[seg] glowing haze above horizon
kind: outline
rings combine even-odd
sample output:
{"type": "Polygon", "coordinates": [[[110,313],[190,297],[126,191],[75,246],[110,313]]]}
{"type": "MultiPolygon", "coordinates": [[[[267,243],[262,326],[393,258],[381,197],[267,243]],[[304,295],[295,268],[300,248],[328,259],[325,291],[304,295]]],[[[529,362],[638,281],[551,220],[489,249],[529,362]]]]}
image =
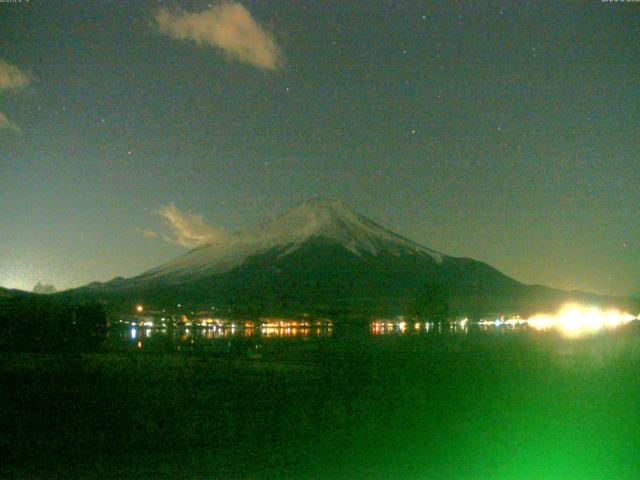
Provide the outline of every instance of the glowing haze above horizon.
{"type": "Polygon", "coordinates": [[[38,281],[65,289],[118,276],[131,277],[187,251],[193,245],[269,218],[315,195],[339,199],[393,231],[443,253],[480,259],[522,282],[620,295],[640,293],[640,3],[570,2],[549,1],[319,2],[253,1],[210,3],[204,1],[46,2],[0,3],[0,200],[0,286],[30,290],[38,281]]]}

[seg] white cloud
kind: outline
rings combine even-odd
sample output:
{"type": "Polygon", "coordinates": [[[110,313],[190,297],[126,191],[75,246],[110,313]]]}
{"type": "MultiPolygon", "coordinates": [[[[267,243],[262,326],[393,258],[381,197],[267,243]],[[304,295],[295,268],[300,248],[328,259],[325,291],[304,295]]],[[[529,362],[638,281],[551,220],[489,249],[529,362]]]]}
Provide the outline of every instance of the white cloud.
{"type": "Polygon", "coordinates": [[[10,121],[6,115],[2,112],[0,112],[0,130],[7,129],[5,130],[10,130],[16,133],[21,133],[21,129],[15,124],[10,121]]]}
{"type": "Polygon", "coordinates": [[[224,228],[209,226],[200,215],[189,214],[181,212],[173,203],[169,204],[159,209],[158,213],[165,221],[166,225],[171,231],[162,235],[163,239],[167,241],[191,248],[207,243],[220,243],[225,241],[230,237],[224,228]]]}
{"type": "MultiPolygon", "coordinates": [[[[19,90],[29,85],[34,78],[29,74],[24,72],[16,66],[11,64],[0,58],[0,92],[11,90],[19,90]]],[[[6,114],[0,111],[0,130],[9,130],[17,133],[21,133],[20,127],[10,121],[6,114]]]]}
{"type": "Polygon", "coordinates": [[[255,22],[249,11],[241,3],[227,2],[215,6],[210,9],[197,13],[180,12],[173,13],[165,9],[161,9],[155,14],[154,19],[160,32],[179,40],[190,40],[202,45],[217,47],[221,49],[231,58],[254,65],[259,68],[274,70],[281,66],[283,61],[281,50],[271,35],[255,22]]]}
{"type": "Polygon", "coordinates": [[[31,83],[32,79],[31,75],[22,71],[16,66],[10,64],[0,58],[0,91],[5,90],[15,90],[23,88],[27,86],[31,83]]]}

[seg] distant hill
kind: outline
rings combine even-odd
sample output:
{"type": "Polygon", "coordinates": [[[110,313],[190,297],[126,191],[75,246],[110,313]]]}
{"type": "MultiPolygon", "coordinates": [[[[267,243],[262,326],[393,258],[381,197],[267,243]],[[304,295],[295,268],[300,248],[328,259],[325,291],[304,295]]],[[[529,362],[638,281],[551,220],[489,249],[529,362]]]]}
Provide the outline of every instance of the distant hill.
{"type": "Polygon", "coordinates": [[[556,290],[540,286],[528,286],[509,277],[481,261],[450,256],[425,247],[390,231],[335,200],[312,199],[257,227],[237,232],[223,243],[202,245],[173,260],[130,279],[117,278],[109,282],[91,284],[58,295],[76,298],[99,300],[115,305],[130,306],[139,302],[163,306],[188,304],[195,308],[207,308],[211,305],[226,307],[235,311],[264,312],[306,312],[380,314],[429,313],[429,298],[436,296],[447,304],[448,313],[452,315],[478,316],[496,313],[530,313],[543,309],[553,309],[570,300],[637,308],[632,300],[556,290]]]}
{"type": "Polygon", "coordinates": [[[6,298],[25,297],[30,296],[33,294],[32,293],[20,290],[14,289],[9,289],[1,287],[0,288],[0,298],[6,298]]]}
{"type": "Polygon", "coordinates": [[[33,293],[46,294],[50,294],[54,293],[58,291],[56,287],[54,285],[50,284],[43,284],[42,282],[38,282],[33,288],[32,291],[33,293]]]}

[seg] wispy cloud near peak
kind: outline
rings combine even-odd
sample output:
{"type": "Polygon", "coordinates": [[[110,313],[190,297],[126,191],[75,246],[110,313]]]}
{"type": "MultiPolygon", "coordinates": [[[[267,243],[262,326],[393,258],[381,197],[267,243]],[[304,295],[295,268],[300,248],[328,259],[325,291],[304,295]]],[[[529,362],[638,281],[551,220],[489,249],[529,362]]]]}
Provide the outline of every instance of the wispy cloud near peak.
{"type": "Polygon", "coordinates": [[[220,243],[225,241],[229,238],[229,234],[225,229],[208,225],[200,215],[183,213],[172,202],[158,210],[157,214],[163,218],[167,227],[169,228],[169,232],[162,235],[163,239],[172,243],[192,248],[207,243],[220,243]]]}

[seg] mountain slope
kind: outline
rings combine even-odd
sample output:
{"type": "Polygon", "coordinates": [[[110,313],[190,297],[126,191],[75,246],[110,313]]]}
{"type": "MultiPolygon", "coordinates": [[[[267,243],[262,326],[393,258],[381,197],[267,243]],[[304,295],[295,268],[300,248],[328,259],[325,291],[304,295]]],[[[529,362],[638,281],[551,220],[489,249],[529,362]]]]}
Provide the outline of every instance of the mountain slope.
{"type": "Polygon", "coordinates": [[[32,292],[25,291],[16,289],[8,289],[0,286],[0,299],[10,298],[25,297],[34,297],[39,295],[32,292]]]}
{"type": "Polygon", "coordinates": [[[118,278],[104,284],[94,283],[64,294],[79,297],[92,297],[114,303],[129,304],[141,301],[159,305],[189,304],[195,306],[223,305],[236,310],[283,311],[310,311],[406,313],[415,308],[416,301],[432,295],[434,291],[445,292],[452,314],[481,315],[490,312],[525,312],[547,306],[552,307],[569,299],[587,298],[591,301],[596,297],[525,285],[476,260],[445,255],[401,237],[334,200],[314,199],[296,206],[278,217],[253,228],[237,232],[223,243],[202,245],[173,260],[131,279],[118,278]]]}
{"type": "Polygon", "coordinates": [[[442,262],[442,255],[412,242],[383,228],[365,217],[354,212],[341,202],[333,200],[313,199],[291,209],[281,216],[256,228],[237,232],[224,243],[203,245],[169,262],[142,274],[137,279],[143,281],[153,280],[178,283],[187,278],[224,273],[242,265],[248,258],[277,251],[281,257],[291,254],[313,239],[321,238],[342,246],[358,257],[388,253],[396,256],[409,255],[428,257],[437,262],[442,262]]]}

